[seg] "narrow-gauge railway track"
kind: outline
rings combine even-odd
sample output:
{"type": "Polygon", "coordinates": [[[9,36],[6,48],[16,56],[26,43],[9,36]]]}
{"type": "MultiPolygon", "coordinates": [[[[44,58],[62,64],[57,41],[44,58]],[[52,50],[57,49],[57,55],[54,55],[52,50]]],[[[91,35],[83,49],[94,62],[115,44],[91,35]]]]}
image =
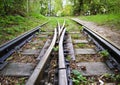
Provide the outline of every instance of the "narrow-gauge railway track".
{"type": "Polygon", "coordinates": [[[34,29],[27,32],[23,34],[12,40],[8,42],[3,45],[0,46],[0,69],[4,68],[4,66],[8,63],[4,61],[17,50],[19,49],[26,43],[34,37],[36,32],[39,32],[41,27],[48,23],[48,22],[45,23],[35,28],[34,29]]]}
{"type": "MultiPolygon", "coordinates": [[[[6,64],[6,66],[3,65],[1,69],[0,74],[1,75],[0,80],[3,80],[3,84],[7,83],[6,82],[10,84],[14,84],[16,83],[15,81],[19,82],[18,80],[23,79],[25,84],[26,80],[27,81],[26,85],[37,85],[52,84],[57,85],[60,80],[64,77],[61,76],[61,72],[63,68],[59,68],[55,67],[58,66],[58,57],[57,59],[58,53],[53,49],[56,49],[58,47],[57,44],[60,40],[61,42],[61,44],[59,46],[60,48],[62,44],[61,37],[62,34],[62,40],[63,40],[65,32],[65,20],[63,24],[61,27],[58,21],[58,25],[56,29],[54,29],[54,34],[53,38],[49,38],[46,42],[41,51],[40,54],[36,54],[36,49],[33,45],[32,49],[34,49],[31,51],[31,48],[26,54],[26,51],[22,53],[23,55],[21,55],[21,50],[27,50],[25,49],[31,47],[32,43],[39,43],[37,40],[37,42],[33,42],[38,38],[38,36],[42,37],[39,34],[35,36],[35,33],[39,31],[39,28],[35,28],[35,29],[19,37],[14,40],[11,41],[5,44],[9,46],[4,47],[5,45],[2,47],[6,49],[5,50],[1,50],[1,55],[2,53],[2,52],[8,50],[8,53],[5,54],[1,57],[3,61],[7,60],[8,62],[10,59],[10,63],[6,64]],[[24,55],[23,57],[24,54],[28,56],[29,55],[31,55],[31,53],[29,52],[33,52],[33,56],[34,54],[39,57],[35,58],[37,57],[30,58],[30,62],[29,60],[29,57],[26,57],[26,60],[23,60],[24,55]],[[22,56],[22,62],[21,59],[17,58],[18,59],[14,58],[19,56],[19,54],[21,58],[22,56]],[[31,40],[33,36],[37,37],[36,39],[31,40]],[[16,80],[11,83],[12,79],[11,81],[12,77],[13,79],[15,78],[16,80]],[[59,75],[58,69],[61,69],[59,75]],[[11,54],[13,56],[9,58],[8,58],[11,54]],[[45,77],[44,78],[44,73],[47,76],[45,77]],[[8,57],[6,57],[4,59],[4,55],[8,57]],[[35,65],[31,67],[31,64],[35,65]],[[11,70],[14,69],[14,70],[12,73],[11,70]],[[24,44],[27,42],[28,42],[28,44],[24,44]],[[33,71],[31,75],[31,70],[33,71]],[[30,45],[29,43],[28,41],[30,41],[30,45]],[[23,47],[22,48],[22,49],[19,48],[23,47]],[[33,68],[34,70],[34,71],[32,70],[33,68]],[[7,72],[11,71],[10,72],[10,73],[7,72]],[[56,77],[60,76],[59,77],[59,78],[56,77]],[[61,32],[63,31],[64,33],[61,32]],[[15,49],[18,48],[20,49],[15,49]],[[14,51],[17,50],[19,51],[14,51]],[[20,68],[20,73],[19,71],[20,68]],[[11,51],[12,49],[12,53],[11,51]],[[27,65],[28,63],[28,67],[27,65]],[[14,68],[15,66],[15,70],[14,68]],[[30,75],[30,79],[29,77],[30,75]],[[26,37],[27,36],[29,37],[26,37]],[[16,54],[13,54],[14,53],[16,54]],[[7,55],[8,54],[10,55],[7,55]],[[19,61],[19,64],[18,62],[19,61]],[[57,73],[54,73],[55,72],[57,73]],[[49,78],[46,78],[47,77],[49,78]]],[[[66,79],[66,85],[67,85],[67,73],[66,76],[64,79],[66,79]]],[[[59,61],[61,64],[66,61],[59,61]]],[[[65,71],[63,72],[66,72],[66,69],[64,69],[65,71]]],[[[36,46],[41,45],[39,44],[36,46]]],[[[38,47],[37,49],[39,49],[38,47]]],[[[60,64],[59,66],[61,66],[60,64]]]]}
{"type": "MultiPolygon", "coordinates": [[[[7,60],[11,62],[7,64],[9,65],[7,66],[6,66],[0,70],[0,80],[1,80],[0,84],[11,84],[10,85],[15,84],[17,84],[10,79],[12,79],[16,81],[20,84],[33,85],[81,85],[97,85],[105,83],[109,85],[111,83],[114,85],[115,81],[110,80],[110,83],[109,82],[104,74],[108,73],[109,74],[116,74],[113,76],[119,76],[119,66],[119,62],[116,61],[116,59],[110,60],[108,59],[110,58],[114,55],[118,58],[119,58],[119,50],[117,51],[113,50],[115,49],[106,49],[111,48],[110,44],[106,46],[106,42],[101,42],[104,41],[103,38],[98,38],[100,37],[98,35],[93,32],[89,31],[89,29],[83,26],[82,33],[79,29],[77,32],[72,30],[72,32],[67,32],[66,29],[65,24],[65,20],[61,26],[59,22],[58,22],[56,27],[50,36],[46,36],[48,32],[40,32],[42,33],[35,35],[36,39],[31,40],[28,44],[23,46],[22,50],[26,50],[26,48],[33,46],[31,51],[28,51],[28,53],[26,53],[26,51],[22,53],[23,55],[21,55],[21,50],[15,51],[15,53],[12,57],[12,59],[10,58],[3,60],[3,61],[7,60]],[[115,61],[114,60],[118,63],[116,64],[111,66],[111,64],[109,64],[110,68],[110,69],[106,66],[104,62],[105,62],[109,63],[115,61]],[[13,71],[14,67],[16,67],[13,73],[7,73],[11,70],[11,66],[13,71]],[[108,60],[104,60],[104,55],[110,56],[106,58],[108,60]],[[42,45],[41,46],[41,41],[37,40],[39,37],[42,41],[42,45]],[[23,57],[24,53],[28,55],[25,58],[23,57]],[[14,58],[14,55],[16,56],[17,54],[18,60],[14,58]],[[108,54],[101,53],[105,51],[107,53],[110,53],[108,54]],[[18,71],[21,71],[16,74],[13,74],[18,71]],[[42,37],[47,38],[43,40],[42,37]],[[32,57],[30,56],[33,51],[32,57]],[[114,54],[114,53],[118,53],[118,54],[114,54]],[[18,62],[19,60],[19,63],[15,63],[18,62]],[[34,49],[35,52],[33,52],[34,49]],[[16,70],[17,67],[18,70],[16,70]],[[94,37],[97,36],[98,36],[98,37],[94,37]]],[[[116,78],[117,85],[120,81],[119,80],[120,78],[116,78]]],[[[17,46],[16,46],[12,49],[16,49],[19,47],[17,46]]],[[[9,47],[8,49],[7,46],[5,51],[9,50],[9,47]]],[[[37,27],[37,29],[35,32],[39,31],[37,27]]],[[[10,52],[12,48],[11,47],[10,47],[10,52]]],[[[21,44],[19,41],[17,43],[21,44]]],[[[23,42],[27,42],[28,40],[27,41],[23,41],[23,42]]],[[[30,37],[32,36],[30,33],[30,37]]]]}
{"type": "MultiPolygon", "coordinates": [[[[83,26],[83,31],[87,33],[91,38],[97,46],[99,50],[107,50],[108,51],[110,55],[108,60],[106,62],[108,66],[112,69],[118,69],[120,72],[120,60],[119,62],[120,58],[120,49],[115,46],[110,42],[105,39],[96,33],[95,31],[91,30],[83,25],[84,27],[83,26]]],[[[80,24],[79,21],[78,21],[74,19],[73,20],[80,24]]]]}
{"type": "MultiPolygon", "coordinates": [[[[119,84],[120,80],[120,78],[116,78],[116,76],[120,76],[120,62],[119,64],[120,56],[120,50],[110,42],[105,39],[92,30],[84,26],[84,24],[78,23],[80,22],[75,19],[71,19],[73,20],[77,23],[81,25],[82,27],[82,31],[86,37],[87,38],[87,42],[85,38],[83,39],[82,39],[83,37],[79,40],[74,41],[75,43],[81,43],[81,46],[80,44],[77,46],[81,49],[77,49],[75,50],[76,58],[77,58],[76,61],[78,63],[76,63],[78,67],[75,68],[80,71],[84,76],[89,76],[87,77],[89,81],[89,77],[90,78],[94,76],[97,76],[97,81],[98,79],[99,84],[109,84],[107,85],[111,84],[114,85],[119,84]],[[93,46],[90,46],[90,45],[92,41],[93,46]],[[110,80],[108,79],[107,81],[108,75],[110,79],[110,80]],[[111,81],[113,83],[107,83],[111,81]],[[113,81],[112,78],[110,76],[113,76],[113,81]],[[83,44],[85,46],[82,46],[83,44]],[[88,45],[89,43],[89,47],[88,45]],[[84,48],[84,52],[83,50],[84,48]],[[91,49],[91,53],[90,51],[91,49]],[[109,66],[109,70],[108,68],[109,66]],[[82,47],[82,50],[81,48],[82,47]],[[93,49],[95,50],[92,50],[93,49]],[[83,52],[80,52],[81,51],[83,52]],[[95,51],[97,52],[94,52],[95,51]]],[[[84,81],[86,80],[82,80],[80,81],[84,81]]],[[[74,46],[75,48],[77,47],[75,46],[74,46]]]]}
{"type": "Polygon", "coordinates": [[[63,24],[61,27],[58,21],[58,25],[56,30],[55,28],[54,35],[54,36],[50,46],[49,47],[40,61],[33,73],[27,82],[27,84],[25,85],[40,85],[38,84],[43,85],[47,84],[56,85],[68,85],[68,81],[67,72],[65,60],[63,46],[63,42],[64,36],[66,32],[65,24],[65,20],[63,24]],[[58,51],[58,47],[59,49],[59,54],[57,53],[58,51]],[[57,57],[58,55],[59,57],[59,58],[57,57]],[[59,47],[58,45],[59,43],[59,47]],[[54,50],[55,49],[57,50],[54,50]]]}

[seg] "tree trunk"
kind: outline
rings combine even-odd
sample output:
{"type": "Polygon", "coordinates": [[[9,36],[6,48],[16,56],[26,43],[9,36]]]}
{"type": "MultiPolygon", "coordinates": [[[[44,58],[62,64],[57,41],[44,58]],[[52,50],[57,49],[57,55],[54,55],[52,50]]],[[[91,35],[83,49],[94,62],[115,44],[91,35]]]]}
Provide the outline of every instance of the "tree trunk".
{"type": "Polygon", "coordinates": [[[79,4],[80,8],[79,6],[79,12],[82,13],[83,7],[83,0],[79,0],[80,3],[79,4]]]}
{"type": "Polygon", "coordinates": [[[29,13],[29,0],[27,0],[26,7],[27,5],[26,9],[27,7],[27,13],[29,13]]]}

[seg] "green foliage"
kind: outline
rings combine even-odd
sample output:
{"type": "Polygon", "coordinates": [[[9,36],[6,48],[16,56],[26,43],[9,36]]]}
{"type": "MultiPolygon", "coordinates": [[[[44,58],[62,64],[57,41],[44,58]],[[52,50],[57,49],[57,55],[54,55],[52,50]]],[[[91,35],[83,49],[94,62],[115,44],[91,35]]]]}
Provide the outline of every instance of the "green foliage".
{"type": "Polygon", "coordinates": [[[59,49],[59,47],[57,46],[53,48],[53,51],[57,52],[59,49]]]}
{"type": "Polygon", "coordinates": [[[109,57],[109,52],[106,50],[101,51],[99,52],[102,57],[107,58],[109,57]]]}
{"type": "Polygon", "coordinates": [[[75,24],[77,23],[71,20],[67,19],[66,22],[66,27],[68,32],[73,32],[73,30],[79,32],[79,29],[80,25],[79,24],[75,24]]]}
{"type": "Polygon", "coordinates": [[[76,44],[81,48],[85,47],[86,44],[84,43],[78,43],[80,44],[76,44]]]}
{"type": "Polygon", "coordinates": [[[80,81],[74,78],[72,78],[72,82],[73,81],[75,85],[79,85],[80,83],[80,81]]]}
{"type": "Polygon", "coordinates": [[[39,13],[43,15],[49,16],[50,15],[57,15],[58,12],[62,13],[62,15],[76,15],[83,14],[87,15],[87,12],[90,11],[90,14],[94,15],[96,14],[113,13],[118,13],[119,15],[120,11],[120,1],[118,0],[66,0],[66,6],[63,6],[63,0],[4,0],[0,2],[0,11],[1,9],[0,14],[1,16],[10,15],[17,15],[26,16],[27,14],[34,13],[39,13]]]}
{"type": "Polygon", "coordinates": [[[24,8],[25,10],[24,6],[25,0],[4,0],[0,2],[0,8],[1,12],[0,15],[4,16],[5,15],[10,15],[10,14],[14,15],[18,14],[24,16],[24,8]]]}
{"type": "Polygon", "coordinates": [[[17,25],[24,22],[25,20],[25,18],[18,15],[16,16],[9,16],[1,17],[0,22],[1,23],[0,26],[3,27],[9,27],[13,25],[17,25]]]}
{"type": "Polygon", "coordinates": [[[31,29],[32,28],[33,28],[45,22],[46,20],[47,22],[47,18],[46,18],[43,16],[39,14],[33,15],[35,14],[32,15],[31,13],[30,17],[23,17],[19,15],[14,16],[10,15],[8,16],[0,17],[1,18],[0,21],[0,42],[1,40],[0,44],[4,43],[4,42],[14,38],[21,34],[22,33],[31,29]]]}
{"type": "Polygon", "coordinates": [[[86,78],[87,77],[85,77],[77,70],[72,70],[73,77],[72,78],[73,81],[75,85],[86,84],[88,84],[89,83],[86,78]]]}
{"type": "Polygon", "coordinates": [[[75,34],[71,36],[73,37],[71,38],[78,39],[81,37],[79,35],[75,34]]]}
{"type": "Polygon", "coordinates": [[[66,58],[67,61],[70,61],[71,60],[71,56],[69,54],[66,58]]]}
{"type": "Polygon", "coordinates": [[[39,13],[43,15],[46,15],[48,12],[48,0],[35,0],[34,3],[31,3],[31,9],[34,10],[35,13],[39,13]],[[36,8],[36,6],[37,6],[37,7],[36,8]]]}
{"type": "Polygon", "coordinates": [[[105,73],[107,74],[103,74],[103,79],[104,77],[107,81],[109,78],[110,81],[119,82],[120,82],[120,74],[113,74],[105,73]]]}
{"type": "Polygon", "coordinates": [[[76,76],[78,76],[82,74],[77,70],[72,70],[72,74],[74,74],[76,76]]]}
{"type": "Polygon", "coordinates": [[[55,8],[54,9],[56,15],[59,11],[62,12],[62,8],[63,8],[62,4],[62,0],[55,0],[55,1],[54,4],[55,2],[54,6],[55,8]]]}
{"type": "Polygon", "coordinates": [[[45,19],[45,16],[42,15],[38,13],[30,13],[29,15],[32,17],[39,19],[45,19]]]}
{"type": "Polygon", "coordinates": [[[108,12],[113,13],[118,13],[119,15],[120,11],[120,1],[118,0],[107,0],[107,4],[108,12]]]}
{"type": "Polygon", "coordinates": [[[18,85],[22,85],[19,83],[15,84],[18,85]]]}
{"type": "Polygon", "coordinates": [[[20,79],[19,77],[19,80],[17,84],[15,85],[25,85],[25,82],[26,78],[25,77],[21,77],[20,79]]]}
{"type": "Polygon", "coordinates": [[[69,1],[73,4],[71,4],[73,7],[73,14],[76,15],[82,14],[85,15],[89,15],[88,12],[89,10],[91,16],[92,15],[100,14],[111,13],[115,13],[119,14],[120,12],[120,1],[118,0],[67,0],[69,1]]]}
{"type": "Polygon", "coordinates": [[[73,15],[72,5],[66,5],[63,10],[62,12],[62,16],[69,16],[73,15]]]}
{"type": "Polygon", "coordinates": [[[87,16],[81,16],[80,19],[94,22],[100,25],[106,25],[112,28],[116,29],[120,29],[120,25],[119,27],[120,21],[120,15],[118,14],[109,14],[105,15],[101,15],[87,16]]]}
{"type": "Polygon", "coordinates": [[[46,32],[46,30],[45,29],[41,29],[40,28],[41,32],[46,32]]]}
{"type": "Polygon", "coordinates": [[[79,26],[78,28],[81,33],[83,29],[83,26],[79,26]]]}

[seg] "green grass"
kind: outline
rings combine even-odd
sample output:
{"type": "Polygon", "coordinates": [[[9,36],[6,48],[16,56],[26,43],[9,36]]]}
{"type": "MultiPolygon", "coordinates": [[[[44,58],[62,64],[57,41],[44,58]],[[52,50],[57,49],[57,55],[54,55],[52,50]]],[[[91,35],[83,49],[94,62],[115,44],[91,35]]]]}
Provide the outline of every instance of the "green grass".
{"type": "Polygon", "coordinates": [[[120,29],[120,25],[119,27],[120,21],[120,14],[107,14],[105,15],[99,15],[85,16],[80,16],[79,18],[83,20],[91,21],[97,23],[99,25],[105,25],[111,27],[111,28],[120,29]]]}
{"type": "Polygon", "coordinates": [[[76,32],[80,32],[82,28],[81,27],[80,25],[75,22],[71,20],[67,19],[66,21],[66,25],[67,31],[71,32],[76,31],[76,32]]]}
{"type": "Polygon", "coordinates": [[[84,43],[80,43],[78,44],[77,44],[79,48],[82,48],[86,46],[86,44],[84,43]]]}
{"type": "Polygon", "coordinates": [[[78,32],[79,30],[80,32],[81,26],[79,24],[75,24],[77,23],[73,21],[66,17],[48,17],[49,21],[50,19],[50,23],[48,23],[48,25],[44,28],[47,28],[47,30],[54,30],[52,29],[56,28],[57,22],[58,20],[61,26],[62,26],[65,19],[66,22],[65,25],[67,31],[72,32],[73,32],[73,30],[78,32]],[[48,26],[49,26],[49,27],[48,28],[48,26]]]}
{"type": "Polygon", "coordinates": [[[2,44],[9,40],[10,40],[27,31],[43,23],[47,21],[47,17],[46,19],[44,16],[37,14],[31,14],[30,16],[24,17],[18,15],[14,16],[9,15],[11,16],[0,17],[0,42],[1,40],[0,44],[2,44]]]}
{"type": "Polygon", "coordinates": [[[43,32],[44,31],[53,31],[54,29],[55,27],[56,29],[57,21],[61,22],[60,23],[60,25],[62,25],[65,19],[66,23],[66,25],[65,26],[67,30],[67,31],[71,31],[72,33],[73,29],[75,32],[75,30],[77,31],[81,29],[81,27],[79,25],[65,17],[45,17],[39,14],[30,14],[30,15],[26,17],[22,17],[18,15],[16,16],[12,16],[0,17],[0,42],[1,40],[0,45],[8,41],[9,40],[13,39],[23,33],[43,23],[49,20],[50,22],[46,25],[41,28],[43,32]]]}

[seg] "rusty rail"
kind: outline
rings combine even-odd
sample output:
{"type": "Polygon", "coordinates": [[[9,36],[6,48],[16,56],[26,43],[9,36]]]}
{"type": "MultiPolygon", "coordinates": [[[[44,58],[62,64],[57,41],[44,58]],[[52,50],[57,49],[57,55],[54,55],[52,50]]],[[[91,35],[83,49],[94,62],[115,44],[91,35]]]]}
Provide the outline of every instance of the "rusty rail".
{"type": "Polygon", "coordinates": [[[44,55],[41,59],[34,71],[33,73],[27,82],[26,85],[38,85],[40,81],[38,80],[41,79],[41,75],[43,71],[45,65],[52,50],[54,46],[57,39],[57,31],[55,28],[54,32],[54,36],[52,40],[51,44],[47,50],[44,55]]]}
{"type": "Polygon", "coordinates": [[[63,41],[66,29],[67,28],[65,28],[62,33],[60,38],[59,45],[59,85],[68,85],[67,75],[65,61],[64,53],[63,46],[63,41]]]}

